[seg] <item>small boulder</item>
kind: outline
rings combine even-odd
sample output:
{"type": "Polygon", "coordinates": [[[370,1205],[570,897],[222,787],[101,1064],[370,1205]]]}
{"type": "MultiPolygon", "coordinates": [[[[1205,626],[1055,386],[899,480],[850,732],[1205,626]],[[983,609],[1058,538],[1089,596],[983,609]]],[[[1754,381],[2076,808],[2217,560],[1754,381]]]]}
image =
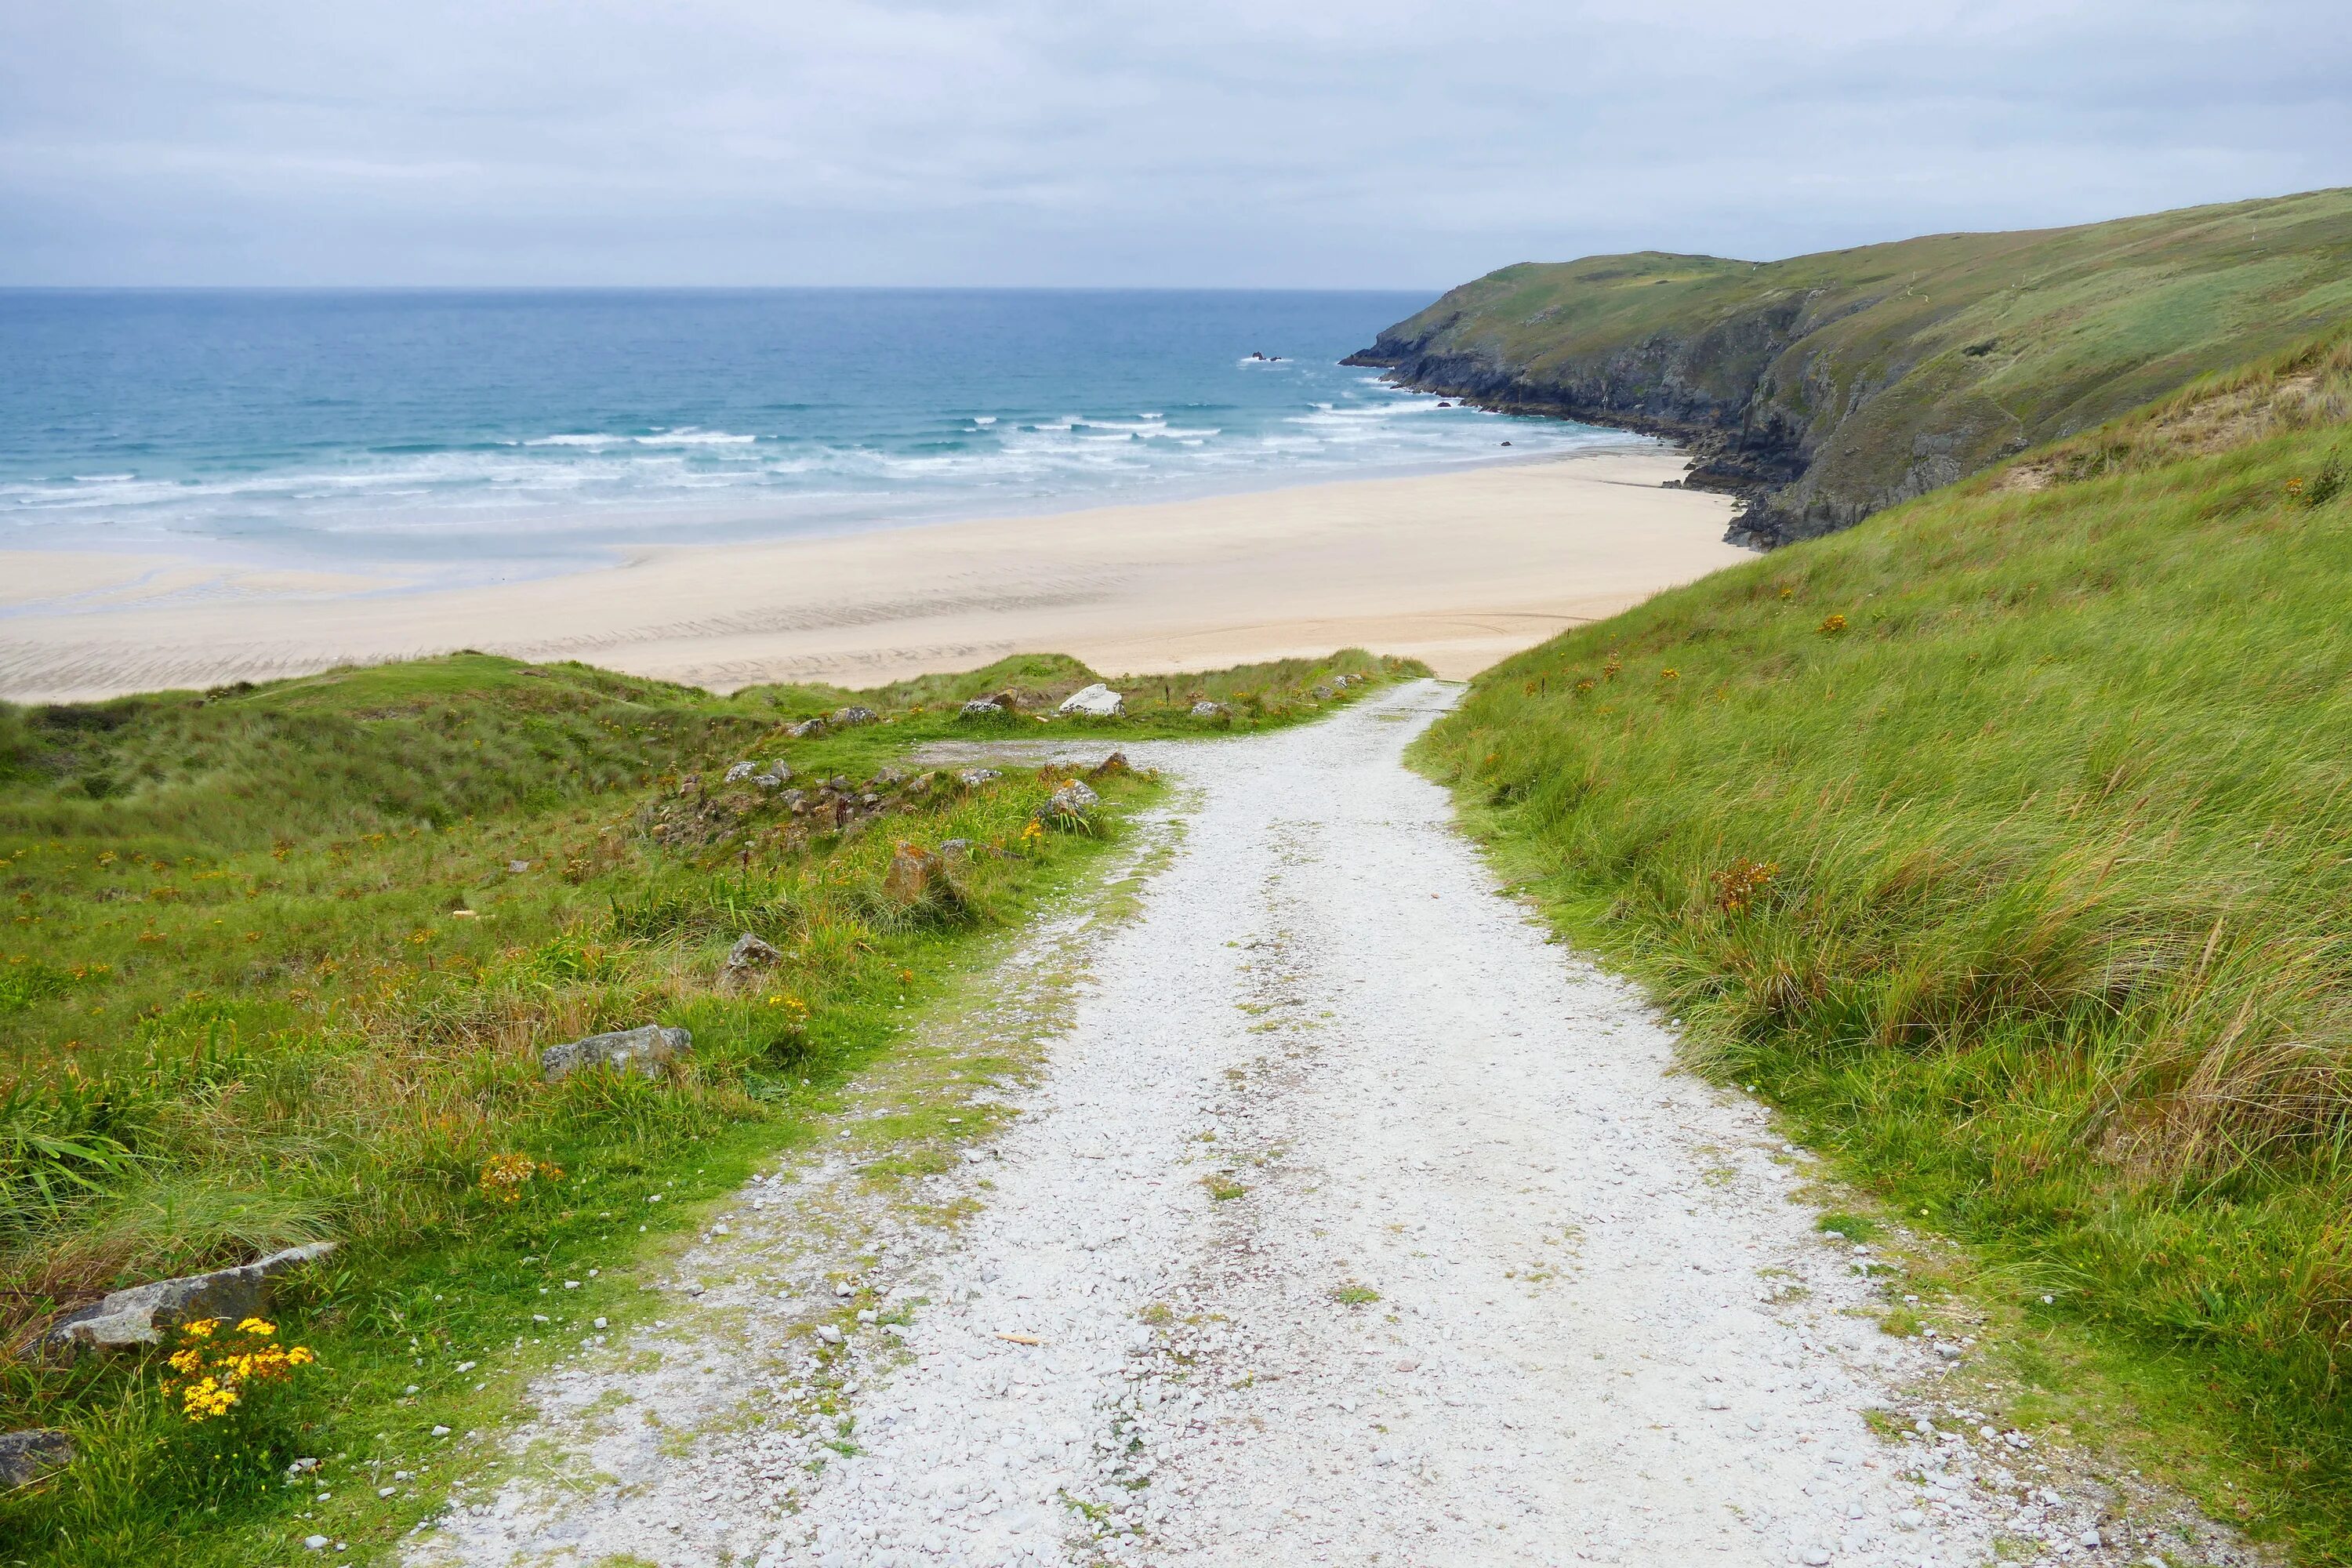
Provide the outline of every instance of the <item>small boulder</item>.
{"type": "Polygon", "coordinates": [[[1104,777],[1130,773],[1131,768],[1122,751],[1114,751],[1100,763],[1089,770],[1089,777],[1104,777]]]}
{"type": "Polygon", "coordinates": [[[1002,773],[997,770],[986,768],[974,768],[962,771],[958,776],[961,783],[967,787],[978,787],[992,782],[1002,777],[1002,773]]]}
{"type": "Polygon", "coordinates": [[[829,716],[831,724],[843,727],[851,727],[877,722],[879,716],[874,710],[861,706],[852,705],[838,710],[829,716]]]}
{"type": "Polygon", "coordinates": [[[50,1472],[71,1463],[76,1454],[70,1436],[60,1429],[35,1428],[0,1434],[0,1490],[26,1485],[50,1472]]]}
{"type": "Polygon", "coordinates": [[[1073,693],[1059,704],[1059,712],[1098,717],[1113,717],[1124,712],[1124,697],[1109,689],[1107,685],[1097,682],[1073,693]]]}
{"type": "Polygon", "coordinates": [[[1195,703],[1190,710],[1192,717],[1200,719],[1223,719],[1231,717],[1231,710],[1225,703],[1205,700],[1195,703]]]}
{"type": "Polygon", "coordinates": [[[796,739],[807,739],[823,734],[827,726],[827,721],[822,717],[815,717],[788,726],[786,732],[789,737],[796,739]]]}
{"type": "Polygon", "coordinates": [[[1335,689],[1328,683],[1319,683],[1311,689],[1310,695],[1317,700],[1328,700],[1336,694],[1335,689]]]}
{"type": "Polygon", "coordinates": [[[959,719],[966,721],[1003,721],[1013,716],[1013,706],[1003,693],[991,696],[974,699],[962,703],[959,711],[959,719]]]}
{"type": "Polygon", "coordinates": [[[318,1242],[280,1251],[250,1264],[113,1291],[97,1303],[68,1314],[40,1336],[43,1346],[68,1351],[84,1346],[109,1348],[160,1342],[163,1330],[198,1319],[236,1321],[260,1313],[267,1305],[269,1281],[278,1275],[325,1256],[335,1249],[335,1242],[318,1242]]]}
{"type": "Polygon", "coordinates": [[[603,1066],[651,1078],[659,1077],[661,1065],[691,1047],[691,1033],[684,1028],[649,1025],[627,1030],[603,1033],[546,1048],[541,1054],[542,1077],[548,1081],[558,1081],[575,1071],[603,1066]]]}
{"type": "Polygon", "coordinates": [[[917,903],[943,881],[943,866],[940,857],[912,843],[901,843],[897,847],[884,879],[884,893],[895,901],[904,904],[917,903]]]}
{"type": "Polygon", "coordinates": [[[731,947],[721,976],[728,984],[740,984],[750,979],[755,972],[773,964],[782,956],[778,950],[752,933],[741,933],[731,947]]]}
{"type": "Polygon", "coordinates": [[[723,775],[723,783],[733,784],[747,781],[758,771],[758,764],[751,761],[740,761],[729,766],[723,775]]]}
{"type": "Polygon", "coordinates": [[[971,840],[962,838],[951,838],[941,842],[938,853],[944,861],[968,858],[971,851],[971,840]]]}
{"type": "Polygon", "coordinates": [[[1052,816],[1085,820],[1099,803],[1099,795],[1084,782],[1072,780],[1058,787],[1037,814],[1040,818],[1052,816]]]}

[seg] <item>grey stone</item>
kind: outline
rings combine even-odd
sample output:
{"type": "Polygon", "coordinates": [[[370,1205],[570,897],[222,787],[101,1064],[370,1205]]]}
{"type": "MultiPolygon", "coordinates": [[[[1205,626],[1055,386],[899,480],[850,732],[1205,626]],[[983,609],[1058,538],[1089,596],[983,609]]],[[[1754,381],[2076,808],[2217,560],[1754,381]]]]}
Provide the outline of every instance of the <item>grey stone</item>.
{"type": "Polygon", "coordinates": [[[658,1078],[661,1064],[691,1047],[690,1032],[683,1028],[649,1025],[627,1030],[603,1033],[546,1048],[541,1055],[544,1079],[555,1082],[583,1068],[607,1067],[658,1078]]]}
{"type": "Polygon", "coordinates": [[[995,781],[1003,776],[998,770],[985,768],[966,769],[959,774],[960,782],[968,787],[976,787],[995,781]]]}
{"type": "Polygon", "coordinates": [[[722,978],[731,984],[747,980],[754,972],[776,963],[781,957],[779,951],[752,933],[740,934],[730,949],[722,973],[722,978]]]}
{"type": "Polygon", "coordinates": [[[69,1434],[57,1429],[37,1428],[0,1434],[0,1489],[23,1486],[72,1462],[76,1452],[69,1434]]]}
{"type": "Polygon", "coordinates": [[[1192,717],[1203,719],[1218,719],[1230,717],[1231,710],[1226,704],[1212,700],[1203,700],[1195,703],[1190,710],[1192,717]]]}
{"type": "Polygon", "coordinates": [[[804,739],[822,734],[827,726],[827,721],[821,716],[795,723],[788,727],[786,733],[793,739],[804,739]]]}
{"type": "Polygon", "coordinates": [[[739,783],[750,779],[758,768],[758,763],[751,761],[740,761],[728,766],[723,776],[723,782],[730,784],[739,783]]]}
{"type": "Polygon", "coordinates": [[[975,699],[963,702],[959,712],[959,717],[965,720],[999,721],[1011,717],[1013,710],[1010,702],[1000,695],[975,699]]]}
{"type": "Polygon", "coordinates": [[[1109,689],[1107,685],[1097,682],[1073,693],[1060,703],[1058,711],[1087,716],[1108,717],[1122,714],[1124,708],[1124,697],[1109,689]]]}
{"type": "Polygon", "coordinates": [[[67,1351],[84,1346],[109,1348],[159,1342],[165,1329],[194,1320],[236,1321],[260,1313],[267,1306],[269,1279],[333,1252],[337,1244],[329,1240],[285,1249],[250,1264],[147,1284],[110,1293],[98,1303],[69,1314],[43,1333],[42,1344],[67,1351]]]}
{"type": "Polygon", "coordinates": [[[954,859],[968,858],[971,847],[970,840],[962,838],[951,838],[942,842],[939,847],[939,854],[942,859],[954,859]]]}
{"type": "Polygon", "coordinates": [[[861,706],[853,705],[835,710],[829,718],[833,724],[845,727],[856,726],[876,722],[879,717],[874,710],[861,706]]]}
{"type": "Polygon", "coordinates": [[[1083,781],[1072,780],[1055,790],[1045,805],[1037,812],[1040,816],[1056,816],[1084,818],[1089,815],[1099,801],[1098,794],[1083,781]]]}

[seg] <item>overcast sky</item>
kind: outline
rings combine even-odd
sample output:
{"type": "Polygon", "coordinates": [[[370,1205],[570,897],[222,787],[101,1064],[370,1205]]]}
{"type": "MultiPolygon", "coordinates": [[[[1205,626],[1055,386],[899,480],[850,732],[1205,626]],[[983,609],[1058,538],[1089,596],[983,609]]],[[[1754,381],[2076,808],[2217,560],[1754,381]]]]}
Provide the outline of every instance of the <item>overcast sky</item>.
{"type": "Polygon", "coordinates": [[[0,5],[0,283],[554,283],[1210,285],[1438,288],[1514,261],[1647,247],[1766,258],[1936,230],[2038,226],[2352,182],[2352,0],[7,0],[0,5]]]}

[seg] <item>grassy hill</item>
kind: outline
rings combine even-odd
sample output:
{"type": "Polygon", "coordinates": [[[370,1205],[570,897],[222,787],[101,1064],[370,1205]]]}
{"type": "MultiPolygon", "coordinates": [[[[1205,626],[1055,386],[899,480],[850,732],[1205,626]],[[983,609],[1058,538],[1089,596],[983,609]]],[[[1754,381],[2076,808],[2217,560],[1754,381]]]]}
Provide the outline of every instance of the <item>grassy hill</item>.
{"type": "Polygon", "coordinates": [[[1457,289],[1388,331],[1353,362],[1385,366],[1405,384],[1505,408],[1559,414],[1691,439],[1703,461],[1690,482],[1739,491],[1752,501],[1733,539],[1769,545],[1831,531],[2032,447],[2093,427],[2206,374],[2288,349],[2352,317],[2352,190],[2340,189],[2049,230],[1936,236],[1765,263],[1648,253],[1509,267],[1457,289]]]}
{"type": "MultiPolygon", "coordinates": [[[[1039,657],[856,694],[823,688],[755,688],[727,698],[590,668],[468,655],[249,686],[0,713],[0,1428],[67,1427],[81,1458],[56,1478],[0,1494],[0,1562],[100,1568],[166,1558],[193,1565],[308,1561],[298,1541],[315,1527],[381,1553],[425,1504],[351,1492],[312,1523],[280,1481],[289,1458],[428,1442],[433,1420],[499,1420],[534,1364],[519,1338],[493,1373],[440,1353],[525,1332],[563,1272],[595,1282],[566,1303],[627,1311],[628,1213],[652,1246],[765,1152],[798,1138],[844,1075],[893,1039],[922,1001],[1081,865],[1116,825],[1034,821],[1055,780],[1026,769],[975,783],[900,763],[923,741],[1017,736],[1120,740],[1285,724],[1346,700],[1327,680],[1336,671],[1382,679],[1408,668],[1353,653],[1134,683],[1124,719],[1051,718],[1053,700],[1095,679],[1074,660],[1039,657]],[[164,1393],[160,1355],[25,1355],[27,1332],[101,1292],[326,1237],[342,1250],[281,1294],[282,1328],[318,1353],[291,1402],[192,1427],[164,1393]],[[658,1081],[595,1073],[541,1082],[538,1050],[589,1032],[649,1022],[689,1027],[693,1050],[658,1081]],[[738,761],[789,764],[793,791],[843,778],[846,809],[725,775],[738,761]],[[889,874],[901,842],[936,850],[953,838],[972,846],[914,886],[889,874]],[[724,956],[745,931],[780,950],[752,984],[727,982],[724,956]],[[794,737],[790,724],[856,701],[877,719],[794,737]],[[968,720],[964,700],[1007,690],[1014,711],[968,720]],[[1201,697],[1227,703],[1227,716],[1192,718],[1201,697]]],[[[1149,794],[1149,782],[1117,773],[1095,781],[1114,805],[1149,794]]]]}
{"type": "MultiPolygon", "coordinates": [[[[1423,761],[1453,784],[1505,863],[1545,900],[1561,929],[1643,979],[1689,1028],[1704,1068],[1761,1090],[1891,1207],[1969,1244],[2032,1335],[2114,1358],[2151,1428],[2210,1428],[2264,1480],[2252,1495],[2210,1490],[2210,1505],[2293,1538],[2309,1563],[2352,1555],[2352,348],[2341,340],[2201,384],[2122,421],[1866,521],[1711,577],[1496,666],[1424,742],[1423,761]]],[[[2059,1378],[2056,1361],[2018,1373],[2026,1385],[2059,1378]]]]}

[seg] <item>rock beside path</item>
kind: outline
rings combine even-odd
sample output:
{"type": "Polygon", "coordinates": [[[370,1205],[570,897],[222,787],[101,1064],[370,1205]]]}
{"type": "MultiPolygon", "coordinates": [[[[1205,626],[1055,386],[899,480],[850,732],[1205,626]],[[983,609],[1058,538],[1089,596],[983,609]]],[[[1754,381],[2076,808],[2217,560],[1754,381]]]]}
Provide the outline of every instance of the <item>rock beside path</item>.
{"type": "Polygon", "coordinates": [[[1105,684],[1097,682],[1076,691],[1063,700],[1059,706],[1059,712],[1084,716],[1112,717],[1124,713],[1124,697],[1113,691],[1105,684]]]}
{"type": "Polygon", "coordinates": [[[1083,820],[1088,817],[1099,804],[1099,795],[1083,781],[1072,780],[1057,788],[1037,813],[1040,817],[1061,817],[1083,820]]]}
{"type": "Polygon", "coordinates": [[[627,1030],[603,1033],[546,1048],[541,1054],[542,1077],[549,1082],[557,1081],[582,1068],[602,1067],[634,1072],[648,1078],[659,1077],[661,1066],[691,1047],[691,1033],[685,1028],[648,1025],[627,1030]]]}
{"type": "Polygon", "coordinates": [[[82,1347],[116,1348],[160,1342],[164,1330],[196,1320],[236,1321],[260,1314],[267,1307],[270,1279],[330,1254],[338,1244],[327,1240],[283,1250],[249,1264],[113,1291],[99,1302],[69,1314],[41,1335],[44,1347],[69,1351],[82,1347]]]}

